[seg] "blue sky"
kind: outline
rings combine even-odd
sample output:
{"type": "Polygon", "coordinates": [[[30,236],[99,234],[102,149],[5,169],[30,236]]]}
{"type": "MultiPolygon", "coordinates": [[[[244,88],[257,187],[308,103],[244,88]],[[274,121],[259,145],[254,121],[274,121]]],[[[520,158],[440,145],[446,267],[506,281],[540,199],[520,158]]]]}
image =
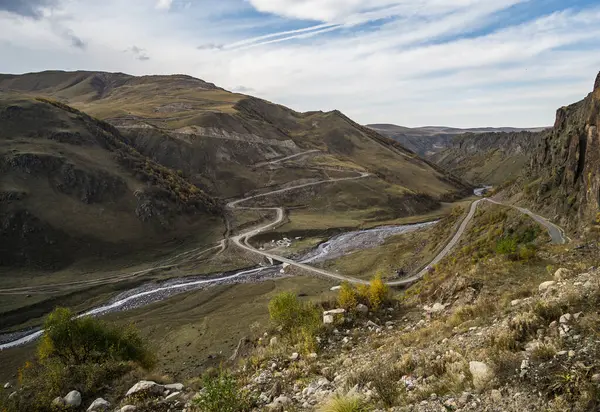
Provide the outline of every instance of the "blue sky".
{"type": "Polygon", "coordinates": [[[225,88],[261,97],[302,111],[339,109],[361,123],[394,123],[409,126],[434,125],[459,126],[551,126],[556,108],[579,100],[589,93],[600,67],[600,1],[593,0],[140,0],[0,0],[0,72],[19,73],[50,69],[119,71],[138,75],[184,73],[207,80],[225,88]]]}

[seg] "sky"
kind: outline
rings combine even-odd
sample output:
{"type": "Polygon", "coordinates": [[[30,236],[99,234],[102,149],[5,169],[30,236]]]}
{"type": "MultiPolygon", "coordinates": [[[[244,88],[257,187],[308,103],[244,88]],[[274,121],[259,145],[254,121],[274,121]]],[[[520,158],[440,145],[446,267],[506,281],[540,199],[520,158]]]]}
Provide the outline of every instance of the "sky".
{"type": "Polygon", "coordinates": [[[463,127],[502,126],[528,127],[553,125],[556,108],[581,100],[590,91],[600,68],[600,0],[156,0],[0,0],[0,73],[22,73],[54,69],[123,72],[135,75],[154,74],[189,74],[229,90],[256,96],[302,111],[338,109],[360,123],[393,123],[410,127],[432,125],[463,127]]]}

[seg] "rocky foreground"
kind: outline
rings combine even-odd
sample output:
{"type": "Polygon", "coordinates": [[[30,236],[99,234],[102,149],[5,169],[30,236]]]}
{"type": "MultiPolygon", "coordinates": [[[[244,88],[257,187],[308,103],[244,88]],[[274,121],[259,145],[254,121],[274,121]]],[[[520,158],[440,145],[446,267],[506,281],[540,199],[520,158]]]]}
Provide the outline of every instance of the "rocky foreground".
{"type": "MultiPolygon", "coordinates": [[[[488,301],[472,288],[466,288],[445,301],[436,301],[409,311],[398,302],[374,314],[361,304],[351,311],[334,310],[324,313],[325,331],[319,338],[319,353],[301,353],[289,346],[281,336],[266,333],[256,341],[242,341],[230,361],[237,364],[235,375],[245,385],[244,390],[252,396],[255,410],[291,411],[320,409],[333,397],[359,398],[370,411],[536,411],[597,410],[600,390],[600,342],[597,332],[600,321],[597,309],[600,298],[600,270],[593,268],[581,273],[562,268],[521,298],[502,303],[488,301]]],[[[73,391],[53,401],[58,410],[117,411],[200,411],[195,401],[206,389],[198,389],[197,383],[164,385],[151,381],[141,381],[129,389],[115,405],[103,399],[85,399],[85,394],[73,391]]]]}

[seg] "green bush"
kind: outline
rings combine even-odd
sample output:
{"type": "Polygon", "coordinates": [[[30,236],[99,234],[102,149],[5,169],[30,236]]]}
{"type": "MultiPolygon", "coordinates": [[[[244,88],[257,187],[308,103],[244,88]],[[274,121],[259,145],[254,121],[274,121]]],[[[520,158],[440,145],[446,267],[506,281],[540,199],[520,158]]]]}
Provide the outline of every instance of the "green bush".
{"type": "Polygon", "coordinates": [[[496,252],[500,254],[506,254],[504,255],[513,254],[517,251],[517,242],[515,238],[510,237],[506,237],[499,240],[498,241],[496,245],[496,252]]]}
{"type": "Polygon", "coordinates": [[[45,323],[45,332],[37,347],[37,356],[34,361],[28,362],[20,369],[18,374],[19,386],[18,396],[0,405],[0,410],[4,412],[29,411],[47,412],[52,410],[50,406],[53,399],[75,389],[90,397],[103,395],[106,387],[138,366],[149,368],[154,365],[154,357],[134,329],[117,327],[91,317],[75,318],[73,313],[67,309],[59,308],[49,315],[45,323]]]}
{"type": "Polygon", "coordinates": [[[323,406],[318,409],[319,412],[368,412],[369,408],[364,400],[357,396],[344,396],[338,394],[333,397],[326,402],[323,406]]]}
{"type": "Polygon", "coordinates": [[[221,370],[218,376],[214,377],[206,376],[203,380],[203,389],[193,401],[194,408],[199,412],[243,412],[250,411],[254,405],[249,393],[241,388],[236,379],[230,374],[221,370]]]}
{"type": "Polygon", "coordinates": [[[74,314],[70,310],[63,308],[58,308],[49,315],[45,323],[45,332],[38,347],[38,356],[40,360],[57,359],[66,365],[79,365],[89,363],[103,363],[109,361],[132,361],[145,368],[151,368],[154,364],[155,360],[153,355],[146,347],[143,340],[133,328],[124,328],[108,324],[95,318],[89,317],[74,318],[74,314]]]}
{"type": "Polygon", "coordinates": [[[310,302],[301,302],[293,292],[284,292],[275,296],[269,303],[269,309],[270,319],[276,327],[280,327],[283,334],[290,338],[292,344],[299,344],[307,352],[313,352],[316,348],[316,337],[322,327],[321,310],[316,306],[310,302]]]}

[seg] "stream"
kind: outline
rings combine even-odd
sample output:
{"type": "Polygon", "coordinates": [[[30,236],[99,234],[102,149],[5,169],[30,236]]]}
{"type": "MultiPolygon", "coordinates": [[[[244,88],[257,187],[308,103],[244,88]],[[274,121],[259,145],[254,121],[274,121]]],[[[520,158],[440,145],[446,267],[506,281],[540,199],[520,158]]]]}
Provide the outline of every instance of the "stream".
{"type": "MultiPolygon", "coordinates": [[[[145,306],[184,292],[203,289],[211,286],[262,281],[283,276],[280,271],[282,264],[265,267],[257,267],[234,272],[220,273],[210,276],[201,276],[172,279],[159,284],[150,283],[122,292],[110,300],[106,304],[82,313],[77,317],[90,316],[99,316],[111,313],[129,310],[145,306]]],[[[383,244],[386,239],[392,236],[416,231],[434,225],[437,221],[409,225],[387,226],[344,233],[333,237],[298,259],[301,263],[314,263],[335,259],[352,252],[375,247],[383,244]]],[[[0,351],[27,344],[39,338],[44,333],[40,327],[29,330],[0,335],[0,351]]]]}

